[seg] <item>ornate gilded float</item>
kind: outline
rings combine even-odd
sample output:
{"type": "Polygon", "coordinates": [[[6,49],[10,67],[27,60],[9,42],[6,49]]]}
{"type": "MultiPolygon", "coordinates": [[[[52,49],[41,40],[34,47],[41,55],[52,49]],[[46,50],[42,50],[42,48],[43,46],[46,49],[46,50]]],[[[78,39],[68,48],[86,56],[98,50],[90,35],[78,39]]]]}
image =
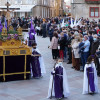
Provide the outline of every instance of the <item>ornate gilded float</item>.
{"type": "MultiPolygon", "coordinates": [[[[32,52],[31,48],[23,43],[22,29],[19,27],[17,31],[18,32],[13,33],[13,28],[12,26],[8,29],[10,30],[8,31],[12,33],[7,34],[7,32],[6,28],[3,28],[2,31],[0,38],[0,64],[2,67],[2,68],[0,67],[0,79],[1,77],[0,81],[9,81],[8,77],[9,79],[9,76],[11,80],[14,80],[10,77],[12,76],[16,76],[14,77],[13,77],[14,79],[17,75],[17,77],[20,77],[19,75],[23,75],[21,77],[23,77],[24,75],[24,79],[25,79],[29,79],[30,69],[30,61],[29,63],[30,59],[30,56],[32,52]],[[24,67],[23,69],[22,67],[23,65],[24,67]],[[27,78],[27,74],[28,74],[28,78],[27,78]],[[20,68],[22,69],[21,71],[20,68]],[[11,58],[11,62],[10,60],[11,58]],[[15,62],[15,66],[14,64],[15,62]],[[17,69],[18,67],[19,69],[17,69]],[[15,61],[16,60],[18,61],[15,61]],[[18,71],[20,72],[17,72],[18,71]]],[[[18,78],[17,80],[19,80],[18,78]]]]}

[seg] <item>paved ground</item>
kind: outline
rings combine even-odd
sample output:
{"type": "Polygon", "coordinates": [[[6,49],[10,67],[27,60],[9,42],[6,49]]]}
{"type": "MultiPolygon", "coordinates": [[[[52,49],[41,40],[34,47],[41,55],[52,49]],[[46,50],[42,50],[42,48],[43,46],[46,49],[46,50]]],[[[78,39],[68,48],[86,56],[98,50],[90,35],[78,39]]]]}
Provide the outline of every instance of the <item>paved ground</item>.
{"type": "MultiPolygon", "coordinates": [[[[50,48],[49,50],[48,47],[49,43],[50,45],[49,38],[44,38],[38,37],[38,44],[39,50],[40,50],[42,55],[43,55],[45,62],[46,70],[47,72],[42,79],[36,79],[20,81],[9,82],[3,83],[1,81],[0,86],[0,100],[49,100],[46,98],[47,96],[49,81],[50,72],[55,62],[52,60],[50,48]]],[[[79,72],[74,70],[75,69],[71,69],[71,65],[66,65],[68,64],[64,63],[64,66],[66,69],[67,74],[68,78],[68,82],[70,87],[70,91],[71,93],[69,98],[63,99],[66,100],[100,100],[100,94],[95,94],[94,96],[88,95],[82,95],[83,78],[83,72],[79,72]]],[[[99,88],[100,86],[100,77],[99,79],[99,88]]],[[[54,100],[56,99],[51,99],[54,100]]]]}

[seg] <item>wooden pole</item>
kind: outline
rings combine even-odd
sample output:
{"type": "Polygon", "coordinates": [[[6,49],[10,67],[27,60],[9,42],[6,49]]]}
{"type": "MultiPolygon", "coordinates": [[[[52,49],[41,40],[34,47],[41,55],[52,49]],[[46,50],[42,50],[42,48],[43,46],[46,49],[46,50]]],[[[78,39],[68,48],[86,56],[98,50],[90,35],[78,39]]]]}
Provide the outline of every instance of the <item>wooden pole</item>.
{"type": "Polygon", "coordinates": [[[25,55],[25,60],[24,71],[24,80],[26,80],[26,67],[27,55],[25,55]]]}
{"type": "MultiPolygon", "coordinates": [[[[9,10],[9,2],[7,2],[7,13],[9,10]]],[[[8,26],[9,20],[7,18],[7,34],[8,32],[8,26]]]]}
{"type": "Polygon", "coordinates": [[[88,70],[88,95],[89,93],[89,68],[88,70]]]}

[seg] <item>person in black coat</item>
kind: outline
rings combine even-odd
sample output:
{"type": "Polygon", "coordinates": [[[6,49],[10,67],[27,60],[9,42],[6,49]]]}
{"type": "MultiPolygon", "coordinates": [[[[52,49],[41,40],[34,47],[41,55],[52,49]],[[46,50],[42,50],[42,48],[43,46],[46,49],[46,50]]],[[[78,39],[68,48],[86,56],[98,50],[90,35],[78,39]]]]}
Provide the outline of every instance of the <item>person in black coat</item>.
{"type": "Polygon", "coordinates": [[[72,54],[71,43],[74,38],[73,39],[72,34],[69,34],[69,36],[67,42],[68,53],[69,57],[68,60],[69,60],[67,64],[71,64],[72,62],[72,54]]]}
{"type": "MultiPolygon", "coordinates": [[[[100,39],[98,38],[94,38],[94,40],[92,44],[91,51],[91,55],[97,55],[95,59],[95,60],[97,67],[97,73],[99,77],[100,75],[100,65],[99,58],[100,60],[99,56],[100,58],[100,52],[97,52],[97,50],[100,44],[100,39]]],[[[98,51],[100,51],[99,49],[98,51]]]]}
{"type": "Polygon", "coordinates": [[[60,58],[64,59],[64,53],[66,41],[66,37],[65,39],[64,34],[62,31],[61,35],[61,39],[59,41],[60,48],[59,53],[60,58]]]}
{"type": "Polygon", "coordinates": [[[89,31],[89,36],[90,46],[89,55],[91,51],[91,48],[93,41],[92,31],[89,31]]]}
{"type": "Polygon", "coordinates": [[[46,36],[46,23],[44,21],[42,25],[42,30],[43,38],[47,37],[46,36]]]}
{"type": "Polygon", "coordinates": [[[51,42],[53,36],[54,30],[52,26],[48,29],[50,30],[48,32],[50,39],[51,42]]]}
{"type": "MultiPolygon", "coordinates": [[[[100,50],[96,52],[96,60],[97,70],[97,74],[100,78],[100,50]]],[[[99,47],[99,49],[100,49],[100,48],[99,47]]]]}
{"type": "Polygon", "coordinates": [[[97,37],[94,37],[94,41],[92,42],[91,49],[91,55],[95,55],[97,48],[99,47],[100,41],[97,37]]]}

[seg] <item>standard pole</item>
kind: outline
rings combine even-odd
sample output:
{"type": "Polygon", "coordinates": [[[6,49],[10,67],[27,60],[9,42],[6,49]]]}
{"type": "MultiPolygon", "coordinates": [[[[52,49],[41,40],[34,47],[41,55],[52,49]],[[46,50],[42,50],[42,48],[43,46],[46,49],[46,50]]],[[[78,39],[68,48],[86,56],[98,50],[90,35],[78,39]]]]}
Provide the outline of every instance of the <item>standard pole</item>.
{"type": "MultiPolygon", "coordinates": [[[[7,13],[9,10],[9,2],[7,2],[7,13]]],[[[7,34],[8,32],[8,26],[9,20],[7,20],[7,34]]]]}

